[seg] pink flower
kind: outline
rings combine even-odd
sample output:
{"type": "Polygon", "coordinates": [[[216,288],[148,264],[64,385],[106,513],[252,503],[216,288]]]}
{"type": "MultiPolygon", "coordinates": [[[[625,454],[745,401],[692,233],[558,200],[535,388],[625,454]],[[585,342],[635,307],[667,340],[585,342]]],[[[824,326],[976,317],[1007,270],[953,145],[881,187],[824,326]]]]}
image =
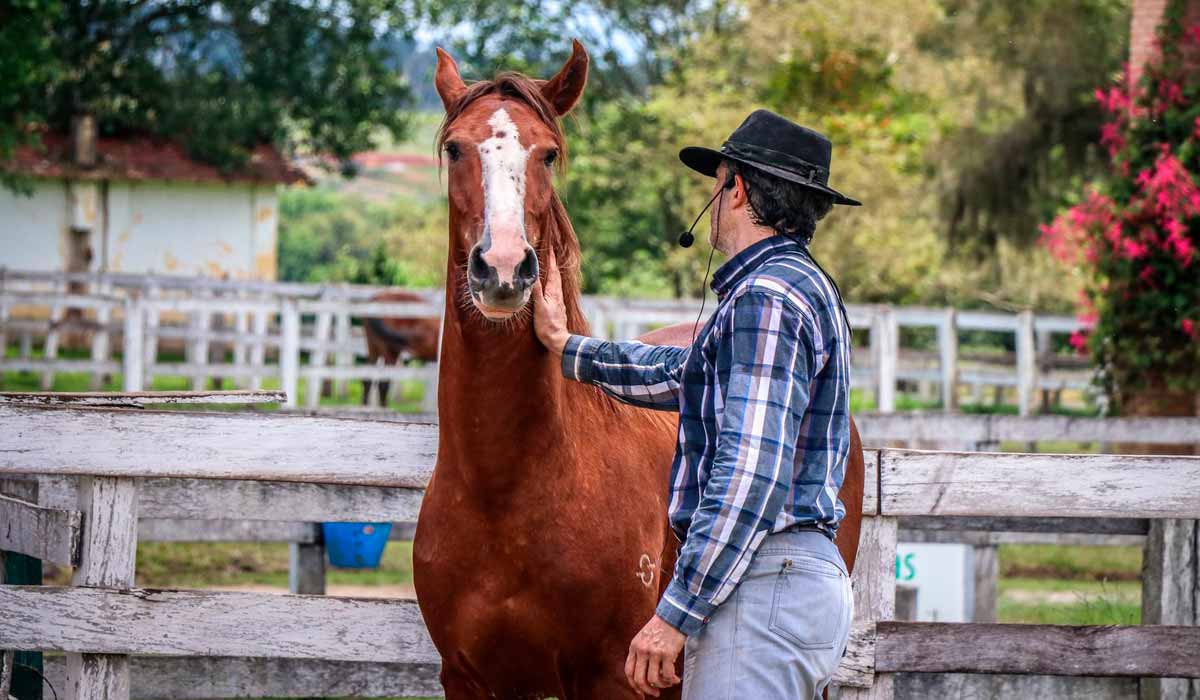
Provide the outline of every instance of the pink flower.
{"type": "Polygon", "coordinates": [[[1107,148],[1110,157],[1113,157],[1125,147],[1126,142],[1118,124],[1114,122],[1109,122],[1102,125],[1101,132],[1100,143],[1107,148]]]}
{"type": "Polygon", "coordinates": [[[1078,354],[1083,355],[1087,355],[1088,336],[1088,332],[1084,330],[1077,330],[1072,333],[1069,340],[1070,345],[1075,349],[1078,354]]]}
{"type": "Polygon", "coordinates": [[[1147,246],[1139,241],[1132,239],[1125,239],[1121,241],[1121,250],[1127,258],[1134,260],[1145,256],[1148,252],[1147,246]]]}
{"type": "Polygon", "coordinates": [[[1139,280],[1149,285],[1154,286],[1154,268],[1150,265],[1146,265],[1138,275],[1139,280]]]}
{"type": "Polygon", "coordinates": [[[1185,318],[1181,322],[1181,327],[1184,333],[1192,337],[1196,337],[1196,324],[1190,319],[1185,318]]]}

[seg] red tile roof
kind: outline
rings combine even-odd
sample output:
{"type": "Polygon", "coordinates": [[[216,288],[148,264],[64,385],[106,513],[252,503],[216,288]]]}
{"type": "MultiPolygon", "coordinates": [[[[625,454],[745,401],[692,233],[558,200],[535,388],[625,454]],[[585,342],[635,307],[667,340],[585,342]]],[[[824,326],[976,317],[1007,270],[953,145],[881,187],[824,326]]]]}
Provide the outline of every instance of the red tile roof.
{"type": "Polygon", "coordinates": [[[54,132],[42,133],[43,150],[27,147],[18,148],[13,159],[0,167],[37,178],[62,178],[92,180],[218,182],[269,183],[292,184],[309,181],[304,173],[290,163],[273,147],[265,144],[255,149],[242,169],[227,174],[210,165],[192,159],[177,143],[148,137],[102,138],[97,139],[97,165],[91,168],[82,168],[73,164],[70,155],[70,140],[66,134],[54,132]]]}

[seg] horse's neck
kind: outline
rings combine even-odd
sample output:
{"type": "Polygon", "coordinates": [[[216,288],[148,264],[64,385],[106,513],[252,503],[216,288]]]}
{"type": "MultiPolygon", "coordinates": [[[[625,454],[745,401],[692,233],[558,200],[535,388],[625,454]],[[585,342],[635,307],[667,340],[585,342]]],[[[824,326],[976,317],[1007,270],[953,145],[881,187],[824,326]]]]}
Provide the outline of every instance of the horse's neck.
{"type": "MultiPolygon", "coordinates": [[[[561,373],[558,358],[544,348],[536,338],[528,320],[511,329],[494,326],[478,317],[472,309],[464,309],[452,288],[447,292],[446,317],[439,368],[440,462],[444,462],[487,491],[503,492],[530,478],[540,478],[526,470],[544,470],[564,468],[564,461],[553,458],[563,448],[565,393],[571,393],[561,373]]],[[[578,402],[572,401],[572,411],[585,408],[578,402]]]]}

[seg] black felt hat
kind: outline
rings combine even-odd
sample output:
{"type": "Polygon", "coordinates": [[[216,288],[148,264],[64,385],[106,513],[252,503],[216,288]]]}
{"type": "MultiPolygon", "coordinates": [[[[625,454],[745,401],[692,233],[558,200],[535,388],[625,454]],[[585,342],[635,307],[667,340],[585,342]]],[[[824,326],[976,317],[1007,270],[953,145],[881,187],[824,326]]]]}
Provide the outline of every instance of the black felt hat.
{"type": "Polygon", "coordinates": [[[755,111],[732,133],[719,150],[696,146],[686,147],[680,151],[679,156],[684,165],[713,178],[721,161],[727,159],[741,162],[778,177],[833,196],[836,204],[858,206],[862,203],[842,194],[828,185],[832,146],[830,141],[820,133],[797,124],[768,110],[760,109],[755,111]]]}

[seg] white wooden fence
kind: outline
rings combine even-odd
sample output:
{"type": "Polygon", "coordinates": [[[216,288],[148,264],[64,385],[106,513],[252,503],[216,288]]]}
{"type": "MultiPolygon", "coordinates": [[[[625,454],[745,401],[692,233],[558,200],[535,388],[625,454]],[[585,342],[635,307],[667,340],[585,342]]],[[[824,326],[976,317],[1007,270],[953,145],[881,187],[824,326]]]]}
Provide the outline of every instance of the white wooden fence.
{"type": "MultiPolygon", "coordinates": [[[[43,389],[51,388],[54,372],[88,372],[96,389],[102,376],[124,370],[126,390],[150,385],[154,376],[189,376],[194,389],[205,388],[210,377],[234,377],[243,388],[262,388],[264,380],[278,381],[294,402],[299,384],[306,381],[305,406],[316,407],[322,381],[333,380],[340,394],[347,380],[422,380],[426,385],[425,411],[434,410],[434,367],[370,367],[355,362],[366,354],[363,338],[350,319],[376,315],[438,317],[443,307],[442,292],[425,291],[426,304],[373,303],[369,300],[381,287],[233,281],[165,276],[116,274],[71,274],[0,269],[0,346],[10,338],[20,343],[17,359],[0,359],[0,369],[40,372],[43,389]],[[90,335],[90,360],[59,359],[60,336],[72,325],[60,323],[70,310],[80,310],[90,335]],[[159,347],[169,343],[183,346],[187,355],[184,363],[158,362],[159,347]],[[112,361],[115,339],[119,337],[128,352],[141,348],[141,364],[112,361]],[[43,338],[43,358],[33,358],[34,338],[43,338]]],[[[1036,412],[1039,391],[1087,388],[1092,371],[1075,358],[1057,357],[1051,351],[1051,336],[1076,331],[1081,324],[1069,317],[878,305],[848,305],[852,326],[868,332],[869,344],[854,355],[853,385],[873,390],[879,411],[895,410],[898,382],[939,388],[944,409],[954,409],[959,385],[970,385],[977,394],[985,387],[1015,388],[1021,414],[1036,412]],[[959,332],[978,330],[1014,334],[1016,352],[992,357],[966,357],[958,351],[959,332]],[[900,349],[900,328],[932,328],[937,336],[937,353],[929,354],[900,349]]],[[[699,300],[665,301],[584,297],[584,307],[596,336],[627,340],[659,325],[695,321],[699,300]]]]}
{"type": "MultiPolygon", "coordinates": [[[[51,676],[66,679],[67,698],[163,697],[404,696],[436,693],[436,657],[413,602],[266,594],[136,589],[133,574],[139,515],[209,519],[403,521],[413,518],[434,460],[437,430],[434,426],[265,414],[204,414],[124,409],[0,404],[0,477],[17,478],[30,474],[80,479],[76,504],[35,504],[11,498],[0,500],[5,522],[16,523],[0,547],[77,567],[69,587],[0,585],[0,644],[9,648],[64,652],[65,666],[51,665],[51,676]],[[206,484],[181,499],[167,483],[206,484]]],[[[1126,678],[1200,678],[1200,632],[1195,619],[1196,600],[1174,600],[1190,621],[1138,626],[1072,627],[1042,625],[917,623],[893,621],[895,545],[901,517],[1113,517],[1155,519],[1169,544],[1151,564],[1171,578],[1171,592],[1196,590],[1195,521],[1200,514],[1200,458],[926,452],[883,449],[869,451],[864,533],[854,580],[857,616],[849,653],[837,675],[843,698],[891,698],[897,673],[1042,674],[1126,678]]],[[[1166,694],[1196,692],[1195,681],[1161,681],[1166,694]]]]}

